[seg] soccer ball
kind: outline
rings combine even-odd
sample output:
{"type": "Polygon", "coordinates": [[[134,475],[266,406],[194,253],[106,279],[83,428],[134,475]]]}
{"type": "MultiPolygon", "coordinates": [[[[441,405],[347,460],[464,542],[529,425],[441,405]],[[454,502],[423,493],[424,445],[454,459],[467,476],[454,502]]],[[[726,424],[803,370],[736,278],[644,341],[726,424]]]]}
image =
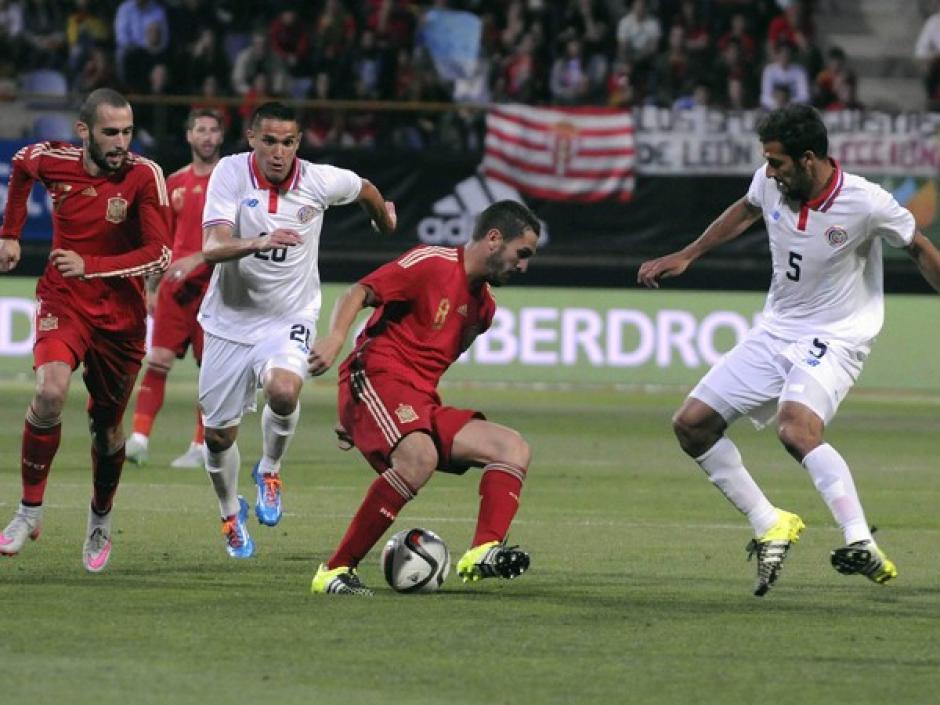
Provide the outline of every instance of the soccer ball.
{"type": "Polygon", "coordinates": [[[439,536],[432,531],[420,528],[414,528],[397,533],[389,539],[382,552],[380,562],[381,568],[387,582],[395,591],[406,593],[427,593],[437,591],[447,577],[450,567],[450,556],[447,546],[439,536]]]}

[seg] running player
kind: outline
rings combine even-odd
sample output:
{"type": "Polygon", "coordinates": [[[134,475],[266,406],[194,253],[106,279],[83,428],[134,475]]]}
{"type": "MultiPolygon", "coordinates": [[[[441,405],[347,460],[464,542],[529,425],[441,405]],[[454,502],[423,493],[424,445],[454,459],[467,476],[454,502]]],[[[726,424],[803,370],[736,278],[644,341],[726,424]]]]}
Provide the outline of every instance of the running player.
{"type": "Polygon", "coordinates": [[[33,351],[37,387],[26,414],[21,453],[22,499],[13,519],[0,534],[0,555],[16,555],[28,538],[36,540],[41,532],[45,486],[61,437],[61,417],[73,371],[81,364],[89,398],[87,407],[92,438],[93,489],[83,550],[84,568],[99,573],[108,563],[112,547],[112,503],[126,458],[122,418],[145,352],[146,316],[142,277],[165,269],[170,260],[167,192],[162,172],[155,163],[128,151],[134,128],[132,108],[123,96],[108,88],[91,92],[80,109],[76,130],[83,144],[80,148],[64,142],[43,142],[26,146],[14,156],[0,245],[0,271],[11,271],[20,259],[19,237],[25,219],[29,194],[35,180],[43,183],[53,201],[53,242],[49,261],[37,285],[36,339],[33,351]]]}
{"type": "Polygon", "coordinates": [[[380,232],[391,233],[397,224],[394,204],[385,201],[377,188],[351,171],[297,159],[301,131],[294,112],[281,103],[265,103],[254,112],[247,135],[253,151],[224,157],[211,175],[204,214],[204,255],[207,262],[216,266],[198,317],[205,333],[204,360],[199,377],[199,399],[205,426],[206,466],[219,500],[226,548],[232,558],[249,558],[255,547],[247,529],[247,502],[237,494],[240,457],[236,439],[243,412],[255,409],[256,389],[262,387],[266,401],[262,414],[262,455],[252,472],[257,487],[256,514],[262,525],[275,526],[282,518],[280,462],[296,429],[300,412],[298,400],[307,370],[306,358],[313,338],[321,300],[317,258],[324,213],[329,206],[359,202],[380,232]]]}

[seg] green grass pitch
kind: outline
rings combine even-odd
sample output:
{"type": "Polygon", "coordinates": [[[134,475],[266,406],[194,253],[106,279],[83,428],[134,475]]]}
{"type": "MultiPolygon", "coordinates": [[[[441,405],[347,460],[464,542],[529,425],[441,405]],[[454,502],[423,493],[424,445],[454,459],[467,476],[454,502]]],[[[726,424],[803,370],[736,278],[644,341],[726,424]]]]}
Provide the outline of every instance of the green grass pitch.
{"type": "MultiPolygon", "coordinates": [[[[773,502],[803,515],[809,528],[791,552],[781,579],[765,599],[751,596],[755,565],[744,562],[749,529],[675,445],[668,422],[682,392],[634,393],[597,389],[563,390],[449,387],[443,393],[448,403],[482,408],[491,419],[520,429],[536,453],[511,539],[532,551],[532,569],[517,581],[464,586],[452,576],[435,596],[399,596],[386,587],[378,569],[378,548],[363,562],[362,577],[378,594],[373,600],[309,595],[309,580],[342,534],[373,474],[357,454],[338,451],[329,433],[335,411],[333,383],[318,381],[304,391],[302,421],[284,467],[286,516],[276,529],[249,523],[258,548],[254,560],[237,562],[224,555],[214,496],[203,471],[171,470],[167,464],[189,444],[194,388],[192,370],[184,367],[172,374],[165,408],[157,421],[147,467],[127,466],[116,503],[114,552],[106,574],[85,574],[80,554],[91,482],[81,380],[75,376],[64,423],[64,439],[50,478],[43,536],[15,558],[0,561],[0,703],[266,703],[498,704],[549,703],[934,703],[940,678],[940,528],[936,397],[850,396],[828,437],[852,465],[870,521],[880,527],[880,542],[899,565],[900,579],[884,588],[831,570],[827,554],[842,539],[804,471],[784,454],[773,434],[738,424],[731,433],[773,502]]],[[[472,535],[478,478],[440,475],[401,514],[394,530],[422,525],[446,539],[456,562],[472,535]]],[[[0,521],[6,522],[19,497],[19,439],[32,381],[8,373],[0,382],[0,521]]],[[[249,472],[260,447],[257,414],[241,427],[242,487],[253,498],[249,472]]]]}

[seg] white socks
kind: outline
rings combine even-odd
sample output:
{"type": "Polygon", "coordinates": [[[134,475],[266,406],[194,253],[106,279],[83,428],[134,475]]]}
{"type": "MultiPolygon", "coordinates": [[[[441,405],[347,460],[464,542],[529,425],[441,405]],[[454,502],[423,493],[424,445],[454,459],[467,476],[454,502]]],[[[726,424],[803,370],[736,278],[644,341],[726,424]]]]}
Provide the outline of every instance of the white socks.
{"type": "Polygon", "coordinates": [[[285,417],[272,411],[269,405],[265,404],[263,409],[261,422],[262,434],[262,455],[259,465],[259,471],[263,474],[278,473],[280,469],[280,462],[285,453],[299,421],[300,411],[299,401],[293,412],[285,417]]]}
{"type": "Polygon", "coordinates": [[[695,460],[707,475],[709,479],[739,511],[745,514],[757,537],[769,531],[777,521],[777,511],[767,499],[743,465],[740,453],[732,441],[723,435],[711,448],[695,460]]]}
{"type": "Polygon", "coordinates": [[[239,510],[238,491],[238,477],[240,465],[240,455],[237,443],[233,443],[231,447],[219,453],[214,453],[206,447],[205,454],[205,465],[219,501],[221,516],[225,518],[237,514],[239,510]]]}
{"type": "Polygon", "coordinates": [[[872,536],[864,514],[850,470],[841,455],[830,444],[822,444],[806,455],[802,462],[835,519],[842,529],[847,543],[865,540],[872,541],[872,536]]]}

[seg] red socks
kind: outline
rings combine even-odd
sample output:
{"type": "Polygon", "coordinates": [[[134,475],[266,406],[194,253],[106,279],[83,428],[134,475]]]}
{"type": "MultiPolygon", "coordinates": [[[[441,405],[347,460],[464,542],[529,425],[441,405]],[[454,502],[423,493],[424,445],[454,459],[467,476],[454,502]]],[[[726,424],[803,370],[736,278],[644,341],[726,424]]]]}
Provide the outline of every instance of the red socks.
{"type": "Polygon", "coordinates": [[[393,523],[401,509],[416,493],[394,470],[389,469],[373,482],[333,556],[327,561],[327,567],[331,570],[341,566],[355,567],[393,523]]]}
{"type": "Polygon", "coordinates": [[[123,445],[116,453],[108,456],[100,456],[93,443],[91,453],[92,457],[93,477],[93,492],[92,509],[99,514],[105,514],[110,511],[113,498],[116,492],[125,460],[125,450],[123,445]]]}
{"type": "Polygon", "coordinates": [[[140,386],[133,419],[133,431],[149,437],[155,418],[164,402],[167,372],[163,370],[155,370],[152,366],[148,366],[140,386]]]}
{"type": "Polygon", "coordinates": [[[57,421],[52,426],[40,427],[34,424],[38,421],[29,409],[25,423],[22,441],[21,464],[21,473],[23,492],[22,502],[28,506],[37,506],[42,504],[46,485],[52,462],[60,443],[61,435],[61,422],[57,421]]]}
{"type": "Polygon", "coordinates": [[[484,467],[479,487],[480,501],[476,530],[471,546],[476,546],[493,541],[504,541],[519,505],[519,498],[527,470],[511,463],[493,462],[484,467]]]}

